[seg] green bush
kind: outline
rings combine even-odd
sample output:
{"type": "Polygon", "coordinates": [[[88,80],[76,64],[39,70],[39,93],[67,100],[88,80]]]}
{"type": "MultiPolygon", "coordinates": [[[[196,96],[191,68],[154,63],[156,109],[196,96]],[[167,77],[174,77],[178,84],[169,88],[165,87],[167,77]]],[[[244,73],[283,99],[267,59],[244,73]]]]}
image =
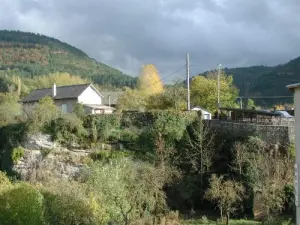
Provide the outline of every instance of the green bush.
{"type": "Polygon", "coordinates": [[[47,221],[49,225],[102,225],[107,224],[108,217],[106,212],[102,209],[105,207],[101,201],[101,205],[94,200],[94,194],[88,191],[85,184],[78,183],[73,181],[58,180],[50,180],[41,188],[41,192],[44,197],[44,215],[45,221],[47,221]]]}
{"type": "Polygon", "coordinates": [[[43,197],[38,190],[29,185],[24,183],[14,185],[11,189],[5,191],[0,194],[0,218],[1,224],[6,225],[21,225],[28,224],[37,225],[41,225],[45,224],[43,220],[43,197]]]}
{"type": "Polygon", "coordinates": [[[130,156],[130,154],[129,152],[121,151],[117,151],[103,150],[99,150],[90,154],[90,157],[95,161],[108,161],[113,159],[117,159],[130,156]]]}
{"type": "Polygon", "coordinates": [[[51,125],[51,121],[59,117],[60,113],[59,109],[58,109],[54,103],[53,99],[51,97],[47,96],[40,100],[36,107],[31,111],[27,113],[28,115],[27,128],[29,133],[33,133],[44,132],[48,130],[51,125]]]}
{"type": "Polygon", "coordinates": [[[118,114],[102,114],[100,115],[91,115],[86,117],[84,121],[84,126],[87,128],[91,129],[92,142],[93,141],[94,142],[99,140],[104,142],[109,140],[116,141],[118,140],[118,131],[120,128],[120,115],[118,114]]]}
{"type": "Polygon", "coordinates": [[[286,184],[284,187],[284,193],[285,207],[285,211],[290,212],[290,213],[294,212],[295,206],[295,199],[294,190],[295,188],[293,184],[286,184]]]}
{"type": "Polygon", "coordinates": [[[86,142],[88,134],[84,127],[83,126],[83,121],[74,114],[63,114],[62,116],[57,118],[57,119],[52,120],[51,124],[47,132],[51,134],[52,138],[57,141],[64,145],[80,144],[84,144],[86,142]]]}
{"type": "Polygon", "coordinates": [[[11,156],[14,163],[16,163],[23,157],[25,152],[23,148],[20,146],[12,150],[12,154],[11,156]]]}
{"type": "Polygon", "coordinates": [[[121,134],[120,135],[120,141],[122,142],[129,143],[133,143],[137,141],[135,140],[137,140],[139,136],[137,132],[138,131],[134,131],[134,127],[130,128],[132,129],[126,129],[122,130],[121,134]]]}

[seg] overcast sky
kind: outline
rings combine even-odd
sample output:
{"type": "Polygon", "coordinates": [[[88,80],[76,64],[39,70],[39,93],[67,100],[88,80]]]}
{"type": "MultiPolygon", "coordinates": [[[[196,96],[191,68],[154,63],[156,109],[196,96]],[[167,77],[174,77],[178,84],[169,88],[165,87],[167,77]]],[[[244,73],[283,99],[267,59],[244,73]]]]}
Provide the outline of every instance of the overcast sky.
{"type": "MultiPolygon", "coordinates": [[[[193,74],[217,67],[220,63],[226,67],[238,67],[256,65],[273,65],[286,62],[293,58],[300,56],[300,0],[0,0],[0,29],[20,30],[40,33],[57,38],[83,50],[90,56],[102,62],[119,69],[130,75],[137,75],[141,64],[154,63],[160,72],[161,77],[165,77],[185,64],[185,56],[186,52],[190,53],[193,74]]],[[[184,77],[186,73],[182,70],[167,80],[172,80],[184,77]]]]}

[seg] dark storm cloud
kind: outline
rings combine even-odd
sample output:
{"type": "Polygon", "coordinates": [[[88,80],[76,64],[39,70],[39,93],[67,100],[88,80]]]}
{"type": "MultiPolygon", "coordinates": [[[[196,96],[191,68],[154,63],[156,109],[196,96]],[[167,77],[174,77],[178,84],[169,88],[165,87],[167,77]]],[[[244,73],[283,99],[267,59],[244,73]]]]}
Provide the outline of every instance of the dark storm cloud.
{"type": "MultiPolygon", "coordinates": [[[[55,37],[79,47],[93,57],[132,75],[136,75],[140,66],[146,63],[156,64],[163,77],[185,64],[185,53],[189,52],[191,56],[192,72],[195,73],[214,68],[220,63],[227,67],[257,65],[272,65],[285,62],[299,55],[300,21],[300,0],[294,0],[192,0],[62,0],[0,0],[0,29],[16,29],[41,33],[55,37]]],[[[176,76],[184,76],[184,70],[176,76]]]]}

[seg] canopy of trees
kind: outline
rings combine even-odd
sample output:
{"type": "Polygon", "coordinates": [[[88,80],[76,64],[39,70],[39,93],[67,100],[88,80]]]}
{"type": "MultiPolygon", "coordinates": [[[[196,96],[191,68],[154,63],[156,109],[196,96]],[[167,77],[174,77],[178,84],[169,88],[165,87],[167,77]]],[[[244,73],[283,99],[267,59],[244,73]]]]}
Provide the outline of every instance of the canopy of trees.
{"type": "MultiPolygon", "coordinates": [[[[217,107],[217,87],[218,89],[217,73],[212,71],[207,77],[202,76],[198,76],[193,78],[191,82],[191,100],[192,104],[203,107],[207,109],[211,112],[216,111],[217,107]]],[[[220,76],[220,103],[221,107],[232,107],[236,105],[236,99],[238,96],[238,90],[233,84],[233,78],[224,74],[223,71],[220,76]]]]}
{"type": "Polygon", "coordinates": [[[135,87],[137,82],[136,78],[130,77],[115,69],[88,57],[84,52],[68,44],[59,41],[53,38],[37,34],[14,31],[0,31],[0,73],[4,71],[7,74],[13,74],[22,77],[36,77],[42,75],[46,75],[50,73],[61,72],[66,72],[74,75],[78,75],[85,79],[89,79],[93,82],[108,88],[120,88],[124,86],[135,87]]]}

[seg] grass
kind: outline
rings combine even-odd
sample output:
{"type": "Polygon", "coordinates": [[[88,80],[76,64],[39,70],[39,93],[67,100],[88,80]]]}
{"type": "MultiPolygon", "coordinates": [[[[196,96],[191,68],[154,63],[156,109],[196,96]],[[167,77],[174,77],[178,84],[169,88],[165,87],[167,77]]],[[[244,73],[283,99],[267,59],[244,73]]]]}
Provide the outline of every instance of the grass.
{"type": "MultiPolygon", "coordinates": [[[[185,220],[180,223],[183,225],[198,225],[202,224],[209,225],[215,225],[222,224],[215,221],[210,220],[196,219],[193,219],[189,220],[185,220]]],[[[261,222],[250,220],[230,220],[229,224],[232,225],[260,225],[261,223],[261,222]]]]}
{"type": "MultiPolygon", "coordinates": [[[[207,219],[205,216],[200,219],[192,219],[182,220],[181,223],[183,225],[199,225],[203,224],[208,225],[216,225],[225,224],[225,221],[222,223],[218,221],[214,220],[211,220],[207,219]]],[[[258,225],[262,224],[262,222],[251,220],[239,219],[241,220],[230,220],[229,223],[231,225],[258,225]]],[[[268,222],[265,222],[266,225],[292,225],[295,223],[292,223],[290,219],[282,218],[278,218],[268,222]]]]}

